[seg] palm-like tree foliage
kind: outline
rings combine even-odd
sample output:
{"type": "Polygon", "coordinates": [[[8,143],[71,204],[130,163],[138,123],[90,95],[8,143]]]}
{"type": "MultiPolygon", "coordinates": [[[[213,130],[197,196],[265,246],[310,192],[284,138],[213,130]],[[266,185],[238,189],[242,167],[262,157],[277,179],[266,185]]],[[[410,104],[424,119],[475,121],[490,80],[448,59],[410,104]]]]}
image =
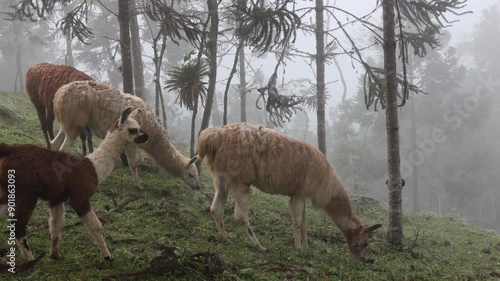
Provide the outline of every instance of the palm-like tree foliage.
{"type": "Polygon", "coordinates": [[[194,156],[195,148],[195,125],[199,99],[204,100],[206,96],[207,92],[206,82],[203,82],[204,78],[208,76],[209,72],[208,66],[201,60],[189,61],[181,66],[175,67],[167,73],[171,79],[167,79],[165,88],[171,91],[175,90],[179,92],[176,102],[192,111],[191,129],[190,152],[191,156],[194,156]]]}
{"type": "Polygon", "coordinates": [[[168,72],[169,79],[165,82],[166,86],[165,89],[172,91],[174,90],[179,91],[176,102],[192,111],[197,109],[199,99],[204,100],[207,92],[206,84],[203,80],[209,73],[207,65],[203,63],[193,62],[189,62],[181,66],[175,67],[172,70],[168,72]]]}

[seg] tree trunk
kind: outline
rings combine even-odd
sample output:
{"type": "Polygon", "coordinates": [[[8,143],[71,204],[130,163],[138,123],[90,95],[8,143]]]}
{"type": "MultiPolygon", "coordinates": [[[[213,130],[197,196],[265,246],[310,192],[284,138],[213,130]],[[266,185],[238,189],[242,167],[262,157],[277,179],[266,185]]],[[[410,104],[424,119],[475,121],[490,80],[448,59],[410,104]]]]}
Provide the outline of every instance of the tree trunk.
{"type": "Polygon", "coordinates": [[[135,95],[143,99],[143,100],[147,100],[144,78],[144,69],[142,57],[142,48],[140,38],[140,30],[138,22],[138,18],[136,9],[135,4],[135,0],[129,0],[130,18],[130,29],[132,61],[133,72],[135,88],[135,95]]]}
{"type": "Polygon", "coordinates": [[[383,25],[384,47],[384,67],[386,82],[386,115],[388,174],[389,202],[389,214],[388,239],[391,244],[398,246],[402,246],[403,235],[402,216],[402,194],[400,164],[399,132],[396,75],[396,51],[395,28],[395,4],[394,0],[383,0],[383,25]]]}
{"type": "MultiPolygon", "coordinates": [[[[16,51],[16,63],[17,73],[19,80],[19,88],[21,92],[24,92],[24,82],[23,78],[25,74],[22,68],[22,55],[23,57],[22,51],[22,47],[18,39],[14,37],[14,43],[16,51]]],[[[20,22],[14,22],[15,35],[16,34],[21,34],[20,22]]],[[[17,86],[16,89],[17,91],[17,86]]]]}
{"type": "Polygon", "coordinates": [[[130,41],[129,18],[129,5],[128,0],[119,0],[118,3],[119,10],[118,14],[118,18],[120,27],[120,41],[121,55],[122,65],[123,89],[124,93],[134,94],[133,73],[132,65],[130,41]]]}
{"type": "Polygon", "coordinates": [[[65,64],[68,65],[74,66],[74,60],[72,50],[72,41],[70,36],[69,34],[65,36],[66,45],[66,49],[65,64]]]}
{"type": "Polygon", "coordinates": [[[216,82],[217,70],[217,49],[218,27],[219,22],[218,13],[218,4],[217,0],[207,0],[208,9],[210,17],[210,26],[209,39],[207,43],[208,56],[210,73],[209,74],[209,84],[206,98],[204,111],[200,128],[200,132],[209,126],[211,111],[214,98],[216,82]]]}
{"type": "MultiPolygon", "coordinates": [[[[241,48],[239,52],[239,78],[240,82],[239,86],[240,100],[240,121],[242,122],[247,122],[246,109],[247,90],[246,85],[246,72],[245,67],[246,69],[245,60],[245,54],[244,47],[242,47],[241,48]]],[[[244,45],[243,40],[241,38],[239,44],[242,46],[244,45]]]]}
{"type": "Polygon", "coordinates": [[[191,127],[190,146],[190,156],[191,158],[195,156],[195,136],[196,124],[197,108],[195,108],[192,113],[191,127]]]}
{"type": "Polygon", "coordinates": [[[326,139],[325,116],[325,57],[324,48],[325,50],[324,41],[324,17],[323,13],[324,9],[323,0],[316,0],[316,4],[315,8],[316,14],[316,26],[315,30],[316,40],[316,61],[317,77],[316,81],[317,85],[317,127],[318,143],[318,147],[321,152],[326,155],[326,139]]]}
{"type": "Polygon", "coordinates": [[[243,46],[243,41],[242,43],[241,39],[237,47],[234,59],[232,68],[226,84],[223,99],[223,125],[227,125],[228,105],[228,94],[231,83],[233,77],[236,72],[236,68],[238,63],[239,58],[239,54],[243,46]]]}

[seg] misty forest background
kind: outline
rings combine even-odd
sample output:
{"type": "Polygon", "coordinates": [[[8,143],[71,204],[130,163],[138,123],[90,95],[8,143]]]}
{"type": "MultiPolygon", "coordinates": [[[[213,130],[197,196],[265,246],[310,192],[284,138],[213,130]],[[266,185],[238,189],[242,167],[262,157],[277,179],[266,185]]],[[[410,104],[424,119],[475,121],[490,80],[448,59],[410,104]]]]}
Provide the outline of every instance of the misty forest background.
{"type": "MultiPolygon", "coordinates": [[[[41,61],[59,64],[71,64],[97,80],[124,89],[123,81],[134,81],[133,92],[147,101],[162,119],[177,147],[189,150],[193,132],[198,132],[209,113],[209,126],[241,121],[263,124],[275,128],[296,139],[318,145],[318,111],[323,106],[318,101],[316,33],[318,28],[314,12],[315,2],[280,2],[295,13],[283,15],[284,25],[274,27],[285,34],[284,41],[257,42],[259,38],[246,39],[238,34],[242,15],[233,11],[240,1],[208,1],[218,13],[205,2],[193,1],[168,2],[165,6],[147,9],[153,1],[129,0],[131,52],[134,73],[123,73],[119,12],[118,1],[101,0],[90,3],[83,1],[52,1],[66,4],[54,6],[51,12],[26,8],[35,21],[25,15],[5,14],[0,20],[0,90],[23,93],[26,69],[41,61]],[[199,78],[198,92],[182,92],[185,71],[200,61],[204,65],[192,75],[199,78]],[[288,107],[277,108],[278,116],[266,112],[266,101],[275,92],[288,102],[288,107]],[[86,25],[69,28],[68,21],[60,21],[76,9],[85,10],[85,19],[72,14],[74,23],[80,20],[86,25]],[[195,25],[200,25],[200,29],[217,40],[199,40],[200,34],[186,34],[195,25]],[[217,29],[206,20],[209,9],[217,15],[217,29]],[[168,24],[180,26],[180,34],[168,28],[168,24]],[[292,32],[288,25],[300,22],[300,27],[292,32]]],[[[401,164],[401,176],[407,182],[402,193],[404,212],[428,211],[444,216],[459,216],[476,225],[500,231],[499,145],[500,129],[499,95],[500,87],[500,2],[467,18],[470,23],[468,35],[456,38],[445,28],[439,28],[439,33],[433,33],[439,42],[423,45],[419,50],[407,49],[405,70],[408,82],[420,90],[410,91],[405,105],[398,108],[401,164]]],[[[325,1],[324,30],[325,87],[324,122],[324,152],[335,166],[350,192],[388,202],[387,177],[386,128],[383,100],[367,94],[366,75],[362,62],[382,69],[384,60],[380,37],[383,31],[374,27],[382,24],[380,3],[370,0],[370,12],[363,15],[334,6],[336,1],[325,1]],[[354,80],[344,74],[348,70],[357,72],[354,80]]],[[[459,14],[468,11],[466,6],[448,17],[448,21],[461,20],[459,14]]],[[[6,0],[1,3],[3,11],[12,11],[11,5],[19,1],[6,0]]],[[[412,31],[412,22],[406,22],[404,27],[412,31]]],[[[403,73],[402,63],[398,61],[398,72],[403,73]]]]}

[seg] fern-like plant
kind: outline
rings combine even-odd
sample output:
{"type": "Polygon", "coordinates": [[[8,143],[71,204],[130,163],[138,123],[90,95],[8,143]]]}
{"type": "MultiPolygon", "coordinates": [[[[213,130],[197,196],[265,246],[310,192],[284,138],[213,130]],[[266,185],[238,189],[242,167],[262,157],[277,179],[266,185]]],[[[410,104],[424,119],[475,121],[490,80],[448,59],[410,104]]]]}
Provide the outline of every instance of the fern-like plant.
{"type": "Polygon", "coordinates": [[[203,82],[208,75],[209,71],[207,65],[201,61],[189,61],[184,64],[174,68],[167,73],[170,78],[165,82],[167,91],[178,91],[178,95],[176,101],[182,108],[183,106],[192,111],[191,133],[190,148],[191,156],[194,156],[195,126],[196,117],[198,109],[198,103],[200,99],[203,103],[207,93],[207,82],[203,82]]]}

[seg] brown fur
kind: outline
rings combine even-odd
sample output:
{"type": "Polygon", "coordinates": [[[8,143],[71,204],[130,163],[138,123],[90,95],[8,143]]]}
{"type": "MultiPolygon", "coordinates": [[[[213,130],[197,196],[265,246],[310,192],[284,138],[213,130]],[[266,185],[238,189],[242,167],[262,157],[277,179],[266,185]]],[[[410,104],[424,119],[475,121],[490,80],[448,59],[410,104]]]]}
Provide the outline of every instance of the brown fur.
{"type": "MultiPolygon", "coordinates": [[[[314,207],[324,210],[338,226],[346,237],[349,246],[353,255],[363,258],[368,226],[361,223],[352,210],[350,201],[343,185],[335,170],[322,153],[312,145],[292,139],[271,129],[249,124],[236,123],[231,125],[221,127],[209,128],[201,132],[198,143],[198,157],[206,159],[208,167],[213,175],[216,194],[211,209],[221,234],[225,235],[221,218],[221,208],[227,196],[227,190],[231,190],[235,196],[236,205],[235,210],[235,219],[245,227],[250,238],[258,249],[264,249],[258,242],[253,233],[248,222],[248,205],[250,184],[267,193],[291,196],[290,204],[294,220],[296,248],[307,249],[306,229],[307,225],[305,215],[304,204],[307,199],[311,200],[314,207]]],[[[376,224],[370,231],[381,226],[376,224]]]]}
{"type": "MultiPolygon", "coordinates": [[[[43,62],[37,64],[29,69],[26,75],[26,92],[37,111],[41,127],[47,143],[47,147],[50,148],[50,139],[54,139],[53,128],[54,116],[53,101],[56,91],[62,86],[72,81],[93,80],[90,76],[76,69],[72,66],[66,65],[57,65],[43,62]]],[[[84,149],[85,149],[85,132],[82,132],[81,136],[84,149]]],[[[90,141],[89,143],[89,149],[92,150],[90,141]]]]}
{"type": "Polygon", "coordinates": [[[48,201],[50,218],[49,225],[51,236],[51,257],[58,258],[58,245],[64,225],[64,206],[66,201],[70,204],[87,227],[91,235],[97,243],[102,256],[106,259],[111,259],[111,254],[107,247],[102,234],[102,226],[90,205],[90,199],[96,191],[98,184],[110,175],[121,152],[126,145],[143,143],[148,141],[149,137],[141,129],[134,117],[141,112],[141,108],[134,110],[128,106],[122,113],[115,126],[108,133],[98,149],[87,157],[74,156],[64,152],[54,151],[28,144],[18,144],[14,145],[0,144],[0,215],[7,215],[11,218],[17,219],[15,227],[15,237],[18,245],[25,259],[34,260],[26,240],[26,230],[28,222],[39,198],[48,201]]]}
{"type": "Polygon", "coordinates": [[[90,199],[97,187],[97,175],[92,163],[88,158],[70,155],[66,153],[53,151],[30,144],[18,144],[12,145],[0,144],[0,204],[7,204],[7,183],[9,170],[15,170],[16,221],[16,238],[26,237],[26,227],[37,202],[38,198],[49,201],[49,206],[55,206],[68,200],[70,205],[74,208],[78,216],[82,217],[90,211],[90,199]],[[66,169],[62,174],[61,169],[66,169]]]}

